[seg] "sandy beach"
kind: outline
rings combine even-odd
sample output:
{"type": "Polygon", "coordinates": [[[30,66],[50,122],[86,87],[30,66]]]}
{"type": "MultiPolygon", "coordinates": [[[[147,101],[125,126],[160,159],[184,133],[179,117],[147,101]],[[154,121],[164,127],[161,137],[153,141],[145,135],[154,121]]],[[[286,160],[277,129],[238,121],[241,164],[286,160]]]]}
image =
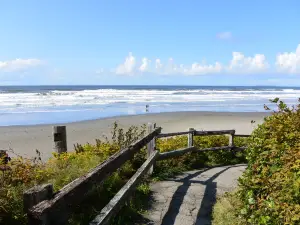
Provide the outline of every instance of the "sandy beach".
{"type": "MultiPolygon", "coordinates": [[[[67,131],[68,149],[69,151],[73,150],[73,144],[78,143],[84,144],[85,142],[94,143],[95,138],[100,138],[104,135],[109,135],[110,133],[112,124],[116,121],[118,122],[120,126],[126,129],[131,125],[141,125],[148,122],[155,123],[163,128],[163,132],[169,132],[184,131],[190,128],[201,130],[235,129],[237,134],[250,134],[255,126],[263,121],[263,118],[268,114],[262,113],[245,112],[241,113],[235,112],[231,113],[225,112],[174,112],[170,113],[165,113],[149,114],[129,116],[116,117],[72,123],[58,125],[67,125],[67,131]],[[251,124],[251,120],[256,121],[255,125],[251,124]]],[[[0,127],[0,149],[11,149],[18,154],[23,156],[30,157],[35,156],[35,149],[38,149],[42,154],[42,159],[46,159],[50,157],[53,150],[53,143],[52,128],[53,124],[47,125],[25,126],[16,126],[0,127]]]]}

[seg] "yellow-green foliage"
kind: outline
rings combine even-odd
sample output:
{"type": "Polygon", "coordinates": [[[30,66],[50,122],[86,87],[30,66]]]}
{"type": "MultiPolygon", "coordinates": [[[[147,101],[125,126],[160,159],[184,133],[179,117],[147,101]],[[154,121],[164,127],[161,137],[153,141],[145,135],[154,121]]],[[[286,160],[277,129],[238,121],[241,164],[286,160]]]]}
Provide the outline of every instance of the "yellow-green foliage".
{"type": "MultiPolygon", "coordinates": [[[[0,223],[9,225],[20,224],[26,224],[26,216],[23,212],[23,208],[22,195],[24,191],[38,184],[49,183],[53,184],[56,192],[65,185],[84,174],[116,152],[132,143],[145,135],[145,126],[139,127],[132,126],[126,131],[118,127],[117,123],[115,123],[110,138],[97,139],[95,144],[75,145],[75,151],[66,153],[59,155],[55,154],[46,162],[41,162],[38,155],[37,159],[31,160],[19,157],[13,159],[7,166],[11,170],[0,171],[0,223]]],[[[82,203],[73,209],[74,213],[69,222],[71,224],[88,224],[93,218],[109,201],[142,164],[145,160],[145,147],[135,155],[134,159],[127,162],[115,173],[106,180],[103,185],[91,187],[91,189],[82,203]]],[[[236,157],[230,152],[221,152],[191,153],[181,157],[159,162],[155,168],[155,176],[162,177],[172,175],[186,169],[201,167],[205,165],[235,163],[244,161],[243,155],[239,152],[236,157]]],[[[150,191],[147,182],[143,182],[137,189],[130,200],[126,204],[128,206],[123,208],[118,217],[114,218],[113,224],[132,224],[133,217],[143,210],[144,205],[143,201],[150,191]]],[[[157,146],[159,150],[163,152],[178,149],[186,146],[187,142],[187,136],[182,136],[174,138],[158,140],[157,146]]],[[[212,137],[195,137],[195,145],[201,148],[221,146],[228,145],[228,137],[224,136],[216,136],[212,137]]],[[[239,146],[245,145],[245,139],[237,139],[236,142],[239,146]]]]}
{"type": "MultiPolygon", "coordinates": [[[[171,176],[183,171],[202,167],[204,166],[233,164],[246,162],[244,153],[240,152],[234,154],[230,151],[223,150],[225,151],[220,151],[212,152],[214,151],[188,153],[182,156],[158,162],[156,167],[155,174],[159,179],[163,179],[167,176],[171,176]]],[[[216,136],[207,136],[203,137],[197,136],[194,137],[194,144],[197,148],[202,149],[211,147],[215,147],[228,146],[229,140],[227,136],[221,135],[216,136]]],[[[183,136],[161,139],[157,140],[157,147],[160,152],[165,152],[187,147],[187,135],[183,136]]],[[[247,138],[235,138],[235,145],[240,147],[247,145],[247,138]]]]}
{"type": "Polygon", "coordinates": [[[242,202],[238,197],[235,191],[232,193],[227,193],[219,199],[217,201],[215,205],[214,204],[213,215],[212,214],[213,218],[212,224],[215,225],[244,225],[248,223],[243,219],[239,217],[238,218],[239,210],[242,206],[242,202]]]}
{"type": "Polygon", "coordinates": [[[248,221],[249,224],[261,225],[300,224],[300,129],[300,109],[299,105],[290,110],[280,99],[276,99],[272,102],[277,103],[279,110],[271,116],[265,119],[264,123],[254,131],[250,140],[247,152],[248,167],[240,181],[241,190],[239,194],[243,202],[243,206],[241,210],[241,216],[248,221]]]}
{"type": "MultiPolygon", "coordinates": [[[[84,174],[116,152],[142,137],[145,133],[145,127],[131,127],[125,132],[120,129],[115,122],[111,140],[107,139],[103,141],[97,140],[95,145],[90,144],[82,145],[75,145],[75,152],[70,152],[59,155],[55,154],[48,161],[44,163],[39,160],[39,156],[34,159],[28,159],[20,157],[13,158],[7,165],[2,164],[0,173],[0,224],[5,224],[9,225],[18,224],[26,224],[26,216],[23,212],[23,207],[22,196],[24,191],[38,184],[47,183],[52,183],[56,192],[65,185],[84,174]]],[[[86,199],[80,206],[74,208],[75,214],[70,220],[70,224],[86,224],[95,216],[96,210],[100,210],[120,188],[142,163],[145,157],[145,151],[142,151],[136,155],[134,159],[122,166],[118,172],[113,174],[102,186],[92,188],[86,199]]],[[[137,207],[142,208],[140,200],[149,193],[143,188],[139,188],[135,194],[139,196],[137,202],[132,199],[128,202],[131,207],[124,207],[126,212],[121,218],[126,221],[126,217],[130,217],[134,214],[127,212],[137,207]]],[[[114,224],[125,224],[117,221],[121,219],[117,217],[114,224]]]]}

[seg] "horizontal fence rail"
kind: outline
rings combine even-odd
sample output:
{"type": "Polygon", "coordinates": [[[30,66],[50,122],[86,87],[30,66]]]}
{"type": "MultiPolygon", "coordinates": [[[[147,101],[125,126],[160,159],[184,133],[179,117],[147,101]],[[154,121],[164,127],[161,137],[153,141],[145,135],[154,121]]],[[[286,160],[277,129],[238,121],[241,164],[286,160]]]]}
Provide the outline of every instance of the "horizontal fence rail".
{"type": "Polygon", "coordinates": [[[198,149],[195,147],[190,147],[183,149],[176,150],[163,153],[159,154],[159,156],[158,160],[162,160],[175,157],[181,156],[187,153],[192,152],[198,152],[211,151],[228,150],[232,149],[232,147],[230,146],[223,146],[221,147],[215,147],[202,149],[198,149]]]}
{"type": "MultiPolygon", "coordinates": [[[[56,224],[61,225],[66,224],[74,207],[78,206],[85,197],[85,194],[95,185],[99,185],[110,175],[121,167],[126,161],[131,160],[138,151],[147,145],[147,159],[143,164],[136,172],[111,200],[101,211],[89,225],[99,225],[110,224],[110,219],[116,215],[135,188],[142,179],[145,174],[151,174],[156,161],[181,156],[187,153],[192,152],[219,151],[221,150],[242,151],[247,147],[236,147],[234,144],[234,137],[248,137],[251,135],[235,134],[235,130],[203,131],[198,131],[192,128],[187,131],[167,133],[161,133],[162,128],[150,123],[148,125],[148,134],[143,138],[116,153],[93,169],[87,174],[76,179],[65,186],[56,193],[53,194],[52,184],[49,184],[31,189],[24,193],[24,203],[26,199],[26,203],[24,209],[27,214],[29,225],[51,225],[56,224]],[[188,137],[187,147],[182,149],[161,153],[156,148],[155,140],[159,138],[174,137],[172,136],[187,135],[188,137]],[[196,148],[193,143],[194,136],[209,136],[211,135],[229,135],[229,142],[228,146],[215,147],[200,149],[196,148]]],[[[58,129],[54,129],[54,141],[61,142],[60,137],[66,137],[66,129],[64,128],[64,135],[58,135],[58,129]]]]}
{"type": "Polygon", "coordinates": [[[238,137],[250,137],[251,135],[240,134],[236,134],[233,136],[238,137]]]}
{"type": "Polygon", "coordinates": [[[89,225],[104,225],[109,224],[109,222],[110,218],[116,214],[119,210],[122,205],[128,197],[131,192],[135,190],[134,189],[142,178],[147,172],[148,170],[153,164],[158,155],[158,151],[154,151],[152,154],[130,179],[121,189],[108,204],[104,207],[100,213],[89,225]]]}
{"type": "Polygon", "coordinates": [[[236,133],[235,132],[235,130],[221,130],[219,131],[195,131],[195,136],[204,136],[217,135],[232,134],[236,133]]]}
{"type": "Polygon", "coordinates": [[[176,136],[189,134],[195,132],[193,131],[185,131],[183,132],[179,132],[167,133],[163,133],[158,135],[157,138],[162,138],[176,136]]]}
{"type": "Polygon", "coordinates": [[[99,184],[105,180],[107,176],[114,172],[124,164],[127,160],[132,159],[135,153],[137,152],[161,132],[161,128],[154,129],[154,131],[135,143],[124,149],[115,154],[85,175],[77,179],[65,186],[55,195],[53,199],[43,201],[36,205],[28,211],[29,219],[32,224],[43,224],[44,219],[48,220],[48,224],[61,224],[65,222],[69,216],[71,207],[74,206],[82,201],[85,195],[90,189],[91,186],[95,184],[99,184]]]}

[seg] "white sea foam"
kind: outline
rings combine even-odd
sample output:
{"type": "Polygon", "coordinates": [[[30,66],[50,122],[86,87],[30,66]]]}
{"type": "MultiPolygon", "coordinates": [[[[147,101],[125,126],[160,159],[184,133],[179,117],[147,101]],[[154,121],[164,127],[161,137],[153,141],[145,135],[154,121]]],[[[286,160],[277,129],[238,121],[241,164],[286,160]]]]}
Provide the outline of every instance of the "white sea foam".
{"type": "Polygon", "coordinates": [[[289,102],[295,102],[300,96],[300,90],[288,89],[255,89],[233,90],[209,90],[205,89],[189,90],[151,90],[147,89],[143,90],[107,89],[100,89],[96,90],[66,91],[52,91],[40,93],[4,93],[0,93],[0,112],[32,112],[32,109],[43,111],[52,111],[67,110],[76,110],[69,107],[110,106],[120,104],[140,104],[152,104],[158,107],[163,107],[167,104],[171,105],[176,103],[185,104],[197,104],[198,106],[205,105],[215,105],[210,103],[214,103],[219,102],[219,104],[231,106],[235,105],[244,106],[248,104],[253,104],[258,105],[264,103],[268,103],[268,100],[278,97],[289,102]],[[62,109],[57,109],[57,107],[66,107],[62,109]]]}

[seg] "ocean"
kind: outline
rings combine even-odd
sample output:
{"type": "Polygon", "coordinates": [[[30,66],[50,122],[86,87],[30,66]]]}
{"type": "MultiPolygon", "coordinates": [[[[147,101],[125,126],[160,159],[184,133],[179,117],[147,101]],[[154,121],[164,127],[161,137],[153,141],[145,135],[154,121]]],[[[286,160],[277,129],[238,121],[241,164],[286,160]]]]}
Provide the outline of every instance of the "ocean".
{"type": "Polygon", "coordinates": [[[2,86],[0,89],[0,126],[46,124],[74,122],[116,116],[150,113],[185,111],[203,111],[226,112],[264,112],[263,104],[271,105],[268,100],[278,97],[283,100],[289,105],[297,104],[298,99],[300,96],[300,87],[257,87],[185,86],[2,86]],[[148,105],[148,111],[146,111],[146,105],[148,105]]]}

